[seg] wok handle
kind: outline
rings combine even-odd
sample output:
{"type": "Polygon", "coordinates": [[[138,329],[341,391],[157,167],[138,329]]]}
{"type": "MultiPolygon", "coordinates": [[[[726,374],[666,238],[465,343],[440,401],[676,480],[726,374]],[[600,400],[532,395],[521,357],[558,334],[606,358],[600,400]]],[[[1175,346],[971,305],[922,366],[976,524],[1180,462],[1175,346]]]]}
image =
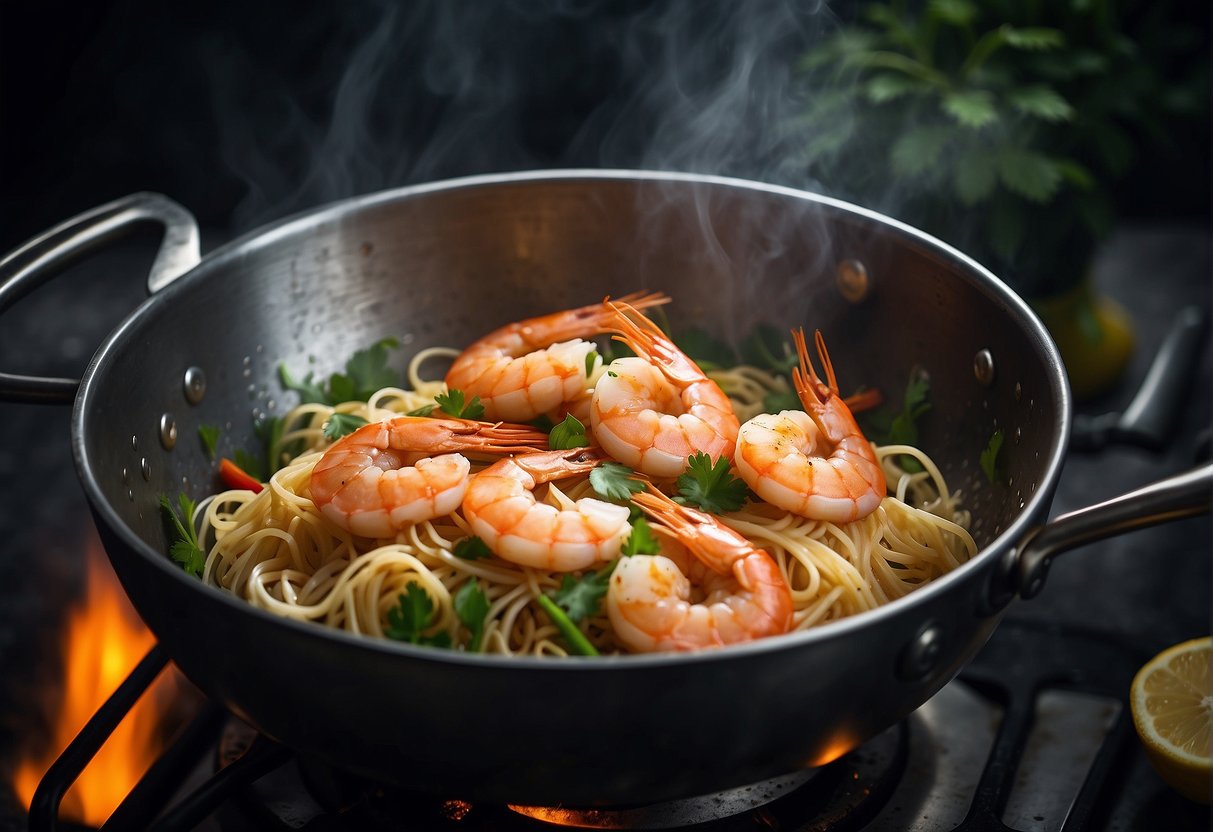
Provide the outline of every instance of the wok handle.
{"type": "Polygon", "coordinates": [[[1061,552],[1118,534],[1208,512],[1213,502],[1213,462],[1176,475],[1107,501],[1059,516],[1049,523],[1034,530],[1017,547],[1013,572],[1014,588],[1022,598],[1032,598],[1041,591],[1052,558],[1061,552]]]}
{"type": "MultiPolygon", "coordinates": [[[[95,248],[125,234],[135,225],[146,222],[156,222],[164,226],[164,235],[147,280],[149,294],[155,293],[194,267],[200,260],[199,230],[196,220],[186,208],[160,194],[141,192],[111,202],[80,214],[24,243],[0,259],[0,315],[34,289],[50,280],[95,248]]],[[[78,380],[0,373],[0,401],[35,403],[67,403],[73,401],[79,384],[78,380]]]]}

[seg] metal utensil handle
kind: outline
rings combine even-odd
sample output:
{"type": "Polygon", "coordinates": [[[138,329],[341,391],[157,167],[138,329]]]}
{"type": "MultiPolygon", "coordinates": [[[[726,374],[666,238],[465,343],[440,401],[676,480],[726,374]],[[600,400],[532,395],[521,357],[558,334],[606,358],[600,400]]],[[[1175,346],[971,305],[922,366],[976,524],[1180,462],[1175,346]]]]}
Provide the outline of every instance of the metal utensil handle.
{"type": "Polygon", "coordinates": [[[1125,532],[1191,516],[1209,512],[1213,501],[1213,462],[1183,473],[1176,475],[1116,498],[1062,515],[1031,533],[1018,547],[1014,573],[1016,588],[1022,598],[1031,598],[1041,591],[1052,556],[1079,546],[1125,532]]]}
{"type": "MultiPolygon", "coordinates": [[[[0,315],[34,289],[48,281],[95,248],[127,233],[133,225],[145,222],[157,222],[164,226],[164,237],[147,279],[148,294],[155,293],[195,266],[200,260],[199,230],[196,220],[186,208],[162,195],[154,193],[136,193],[82,213],[19,246],[0,259],[0,315]]],[[[66,403],[74,399],[79,382],[75,380],[0,373],[0,400],[33,403],[66,403]]]]}

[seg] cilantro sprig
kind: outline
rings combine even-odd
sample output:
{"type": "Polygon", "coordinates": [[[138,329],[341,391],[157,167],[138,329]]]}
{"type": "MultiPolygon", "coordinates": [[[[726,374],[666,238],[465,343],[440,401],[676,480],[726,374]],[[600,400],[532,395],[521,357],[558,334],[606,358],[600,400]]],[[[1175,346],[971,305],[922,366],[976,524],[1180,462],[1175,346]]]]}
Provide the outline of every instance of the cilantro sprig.
{"type": "Polygon", "coordinates": [[[749,493],[745,482],[731,474],[729,461],[724,456],[713,462],[709,454],[698,452],[688,457],[688,467],[686,472],[678,477],[676,482],[678,494],[675,498],[679,503],[694,505],[710,513],[719,514],[740,509],[749,493]]]}
{"type": "Polygon", "coordinates": [[[455,543],[452,551],[455,556],[464,560],[474,560],[491,557],[493,553],[487,544],[478,536],[472,535],[455,543]]]}
{"type": "Polygon", "coordinates": [[[589,442],[584,425],[570,412],[561,423],[554,426],[549,433],[548,443],[550,450],[565,450],[588,446],[589,442]]]}
{"type": "Polygon", "coordinates": [[[431,625],[436,612],[434,604],[428,593],[417,582],[410,582],[399,596],[397,603],[387,611],[388,626],[383,630],[389,638],[414,644],[447,648],[451,646],[450,634],[444,631],[429,635],[425,632],[431,625]]]}
{"type": "Polygon", "coordinates": [[[346,363],[344,373],[334,373],[327,380],[317,379],[312,371],[301,380],[295,380],[284,363],[279,365],[279,375],[283,386],[298,393],[302,404],[318,403],[332,406],[346,401],[365,400],[379,389],[399,384],[399,375],[387,366],[388,350],[399,348],[399,342],[393,337],[380,340],[368,348],[356,351],[346,363]]]}
{"type": "Polygon", "coordinates": [[[323,436],[331,441],[338,439],[369,423],[366,419],[355,414],[334,412],[325,424],[323,430],[323,436]]]}
{"type": "Polygon", "coordinates": [[[631,499],[631,495],[646,490],[646,484],[634,477],[635,472],[630,468],[617,462],[604,462],[589,473],[589,480],[592,488],[600,496],[607,500],[618,502],[626,502],[631,499]]]}
{"type": "Polygon", "coordinates": [[[468,652],[480,652],[482,648],[483,636],[490,605],[486,594],[474,577],[456,592],[453,598],[453,604],[456,615],[471,635],[467,648],[468,652]]]}
{"type": "MultiPolygon", "coordinates": [[[[894,444],[918,445],[919,436],[919,419],[931,409],[929,376],[920,366],[911,370],[899,412],[892,413],[889,408],[884,408],[862,415],[861,420],[866,434],[874,441],[881,445],[894,444]]],[[[899,462],[906,471],[914,472],[923,470],[917,460],[904,455],[899,462]]]]}
{"type": "Polygon", "coordinates": [[[1005,463],[1002,452],[1004,447],[1004,432],[1000,429],[995,429],[979,458],[979,465],[989,481],[994,485],[1003,480],[1005,463]]]}
{"type": "Polygon", "coordinates": [[[599,613],[601,608],[601,602],[608,589],[610,576],[618,561],[613,561],[603,569],[578,576],[564,575],[561,586],[550,595],[540,594],[537,601],[557,629],[574,654],[596,656],[598,651],[578,627],[580,622],[599,613]]]}
{"type": "Polygon", "coordinates": [[[206,424],[201,424],[198,428],[198,435],[206,451],[209,458],[213,460],[215,458],[217,443],[221,433],[220,428],[217,426],[206,424]]]}
{"type": "Polygon", "coordinates": [[[465,393],[458,389],[452,389],[445,393],[440,393],[435,396],[437,407],[447,414],[454,417],[471,420],[477,420],[483,417],[485,409],[478,396],[473,396],[470,401],[465,401],[465,393]]]}
{"type": "Polygon", "coordinates": [[[632,531],[621,547],[621,554],[626,556],[641,554],[653,555],[660,553],[660,544],[650,525],[644,517],[637,517],[632,523],[632,531]]]}
{"type": "Polygon", "coordinates": [[[194,528],[194,519],[196,511],[196,503],[183,493],[178,494],[179,516],[168,497],[161,494],[159,501],[166,520],[177,537],[170,543],[169,554],[175,562],[179,563],[186,572],[197,576],[201,576],[205,563],[205,554],[202,550],[194,528]]]}

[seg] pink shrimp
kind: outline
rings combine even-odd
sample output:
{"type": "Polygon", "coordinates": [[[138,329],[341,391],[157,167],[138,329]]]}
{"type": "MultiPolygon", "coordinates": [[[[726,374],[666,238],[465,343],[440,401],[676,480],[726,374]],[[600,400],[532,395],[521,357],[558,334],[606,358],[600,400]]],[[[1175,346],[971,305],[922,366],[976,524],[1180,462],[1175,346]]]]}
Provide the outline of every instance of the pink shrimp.
{"type": "MultiPolygon", "coordinates": [[[[525,422],[543,415],[563,416],[565,411],[588,399],[587,358],[596,348],[593,342],[581,339],[607,332],[615,311],[604,302],[528,319],[501,327],[471,344],[455,359],[445,379],[448,389],[461,389],[468,397],[479,396],[488,418],[525,422]]],[[[637,308],[641,309],[669,302],[668,297],[658,293],[646,294],[636,293],[623,298],[637,308]]]]}
{"type": "Polygon", "coordinates": [[[620,560],[611,576],[607,594],[607,611],[617,637],[632,651],[691,650],[742,642],[789,632],[793,622],[793,601],[787,583],[774,558],[710,514],[678,504],[664,494],[654,489],[633,496],[633,501],[655,522],[655,528],[676,545],[663,544],[661,555],[631,555],[620,560]]]}
{"type": "Polygon", "coordinates": [[[733,458],[739,421],[726,394],[650,320],[625,302],[609,304],[617,311],[611,325],[619,338],[639,356],[616,359],[596,385],[591,400],[590,422],[594,438],[613,458],[652,477],[674,477],[684,472],[690,455],[701,451],[714,458],[733,458]]]}
{"type": "Polygon", "coordinates": [[[470,464],[459,452],[497,455],[547,447],[546,434],[526,426],[448,419],[402,416],[390,420],[368,424],[347,435],[328,448],[312,470],[309,487],[310,497],[323,514],[337,525],[357,535],[376,538],[390,537],[408,525],[448,514],[459,507],[468,485],[470,464]]]}
{"type": "Polygon", "coordinates": [[[618,557],[623,541],[630,533],[629,510],[625,507],[591,498],[582,498],[569,510],[536,501],[533,491],[539,484],[589,472],[607,457],[598,448],[579,448],[522,455],[500,460],[473,477],[463,501],[463,511],[474,532],[501,558],[517,564],[556,571],[574,571],[618,557]]]}
{"type": "Polygon", "coordinates": [[[876,509],[887,492],[884,475],[873,450],[838,391],[835,375],[821,332],[816,333],[815,342],[828,382],[821,381],[809,361],[803,330],[792,331],[801,365],[792,371],[796,388],[805,411],[784,411],[778,414],[760,414],[740,427],[735,464],[743,480],[765,501],[806,518],[843,523],[863,518],[876,509]]]}

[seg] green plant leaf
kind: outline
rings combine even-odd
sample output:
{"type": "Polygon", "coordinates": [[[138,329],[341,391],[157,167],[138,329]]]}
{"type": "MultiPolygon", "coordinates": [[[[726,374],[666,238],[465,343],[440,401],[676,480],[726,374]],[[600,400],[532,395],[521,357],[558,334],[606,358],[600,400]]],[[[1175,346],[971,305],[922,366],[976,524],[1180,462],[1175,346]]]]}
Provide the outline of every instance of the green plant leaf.
{"type": "Polygon", "coordinates": [[[1019,147],[1010,147],[998,154],[997,162],[1000,179],[1008,190],[1038,204],[1047,203],[1055,196],[1062,183],[1062,172],[1057,162],[1052,158],[1031,150],[1019,147]]]}
{"type": "Polygon", "coordinates": [[[548,443],[550,450],[564,450],[588,446],[589,442],[584,425],[570,412],[565,418],[563,422],[554,426],[549,434],[548,443]]]}
{"type": "Polygon", "coordinates": [[[984,201],[990,197],[997,183],[998,171],[989,154],[980,149],[971,149],[960,154],[955,161],[953,184],[957,195],[965,206],[971,206],[984,201]]]}
{"type": "Polygon", "coordinates": [[[890,149],[889,156],[891,170],[895,176],[916,176],[931,168],[937,164],[953,132],[951,128],[941,125],[931,125],[912,128],[899,136],[890,149]]]}
{"type": "Polygon", "coordinates": [[[979,129],[997,121],[999,117],[994,97],[987,89],[968,89],[948,93],[944,95],[941,105],[943,110],[962,126],[979,129]]]}
{"type": "Polygon", "coordinates": [[[966,0],[931,0],[928,6],[928,13],[942,22],[952,26],[963,27],[971,25],[978,14],[978,10],[976,6],[966,0]]]}
{"type": "Polygon", "coordinates": [[[896,100],[910,94],[926,92],[932,88],[918,78],[892,73],[878,73],[862,84],[863,93],[869,101],[875,104],[881,104],[896,100]]]}
{"type": "Polygon", "coordinates": [[[1060,48],[1065,45],[1065,37],[1062,31],[1055,28],[1045,27],[1016,27],[1009,25],[1003,25],[1000,29],[1003,38],[1008,46],[1027,51],[1043,51],[1060,48]]]}
{"type": "Polygon", "coordinates": [[[366,419],[355,414],[334,412],[324,426],[323,435],[326,439],[336,440],[369,423],[366,419]]]}
{"type": "Polygon", "coordinates": [[[1068,121],[1073,117],[1074,109],[1062,96],[1049,86],[1035,85],[1012,90],[1007,95],[1007,101],[1018,112],[1049,122],[1057,122],[1068,121]]]}

